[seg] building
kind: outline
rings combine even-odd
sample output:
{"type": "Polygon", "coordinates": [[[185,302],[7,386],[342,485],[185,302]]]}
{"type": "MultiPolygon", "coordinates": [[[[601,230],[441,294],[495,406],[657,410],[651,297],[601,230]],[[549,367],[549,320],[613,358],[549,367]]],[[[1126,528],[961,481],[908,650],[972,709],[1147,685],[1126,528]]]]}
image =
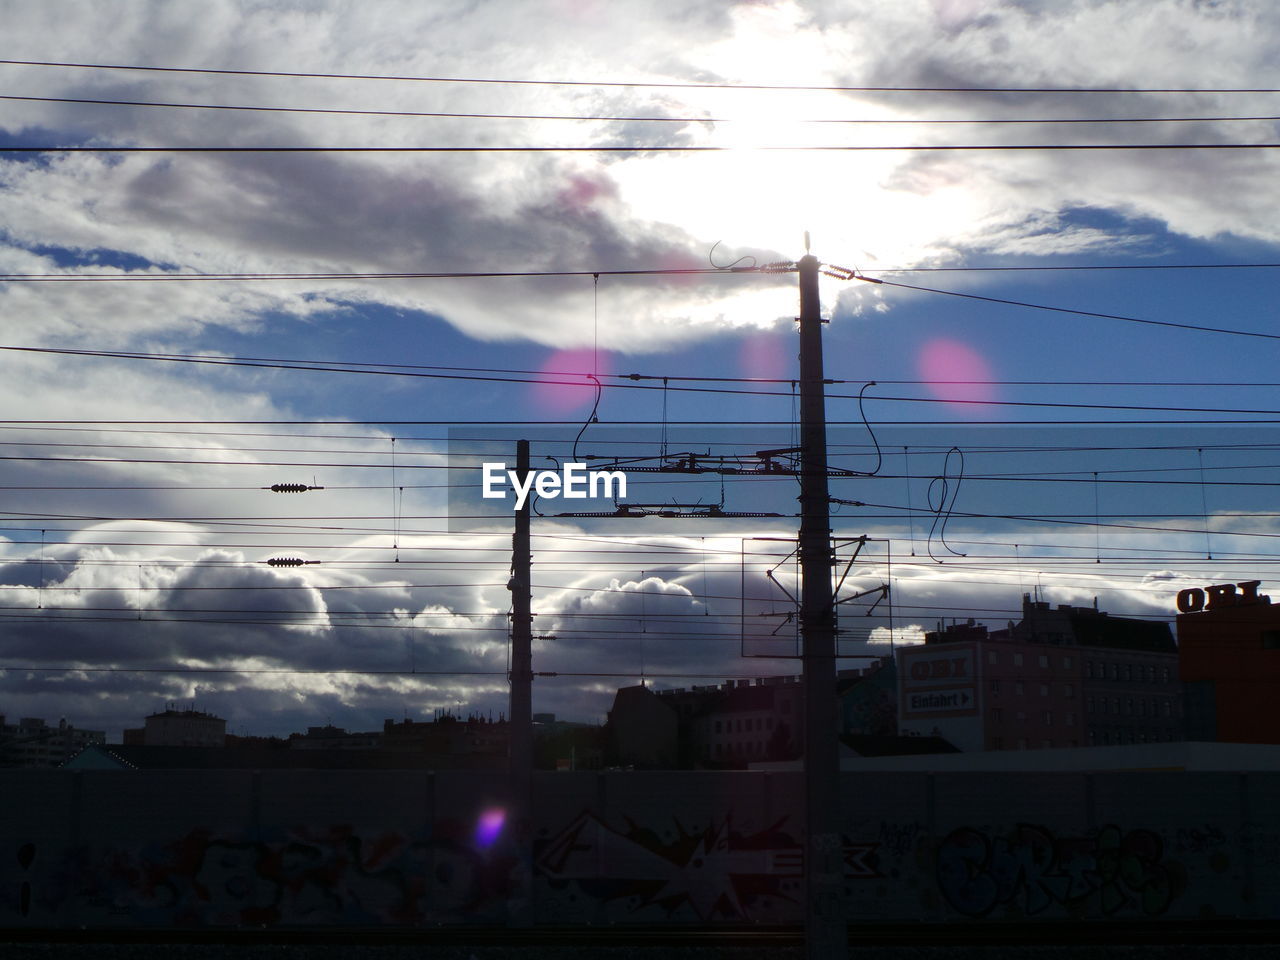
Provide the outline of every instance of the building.
{"type": "Polygon", "coordinates": [[[417,721],[406,719],[399,722],[386,718],[377,746],[383,750],[407,752],[421,752],[443,756],[481,755],[506,758],[509,750],[510,737],[508,721],[503,717],[496,720],[472,713],[464,718],[445,712],[431,721],[417,721]]]}
{"type": "Polygon", "coordinates": [[[840,671],[837,684],[840,714],[840,731],[843,736],[880,737],[896,737],[898,733],[898,688],[896,663],[891,657],[875,661],[864,670],[840,671]]]}
{"type": "MultiPolygon", "coordinates": [[[[799,675],[733,679],[716,684],[653,691],[644,685],[619,689],[610,718],[614,762],[644,768],[744,768],[754,763],[798,758],[802,746],[803,688],[799,675]]],[[[896,733],[896,688],[892,661],[885,658],[864,669],[841,669],[837,674],[839,733],[888,737],[896,733]]]]}
{"type": "Polygon", "coordinates": [[[1177,741],[1184,739],[1183,701],[1174,638],[1166,622],[1109,616],[1095,607],[1052,606],[1024,595],[1022,620],[996,632],[973,622],[952,625],[926,635],[926,643],[898,650],[899,724],[901,733],[943,737],[965,751],[1077,747],[1177,741]]]}
{"type": "Polygon", "coordinates": [[[226,720],[209,713],[190,708],[180,710],[170,703],[165,710],[145,717],[144,727],[123,730],[123,743],[129,745],[198,747],[224,747],[226,738],[226,720]]]}
{"type": "Polygon", "coordinates": [[[77,729],[63,718],[54,726],[39,718],[21,718],[17,724],[7,724],[4,715],[0,715],[0,766],[13,767],[56,767],[64,763],[89,745],[105,743],[105,731],[77,729]]]}
{"type": "Polygon", "coordinates": [[[676,710],[642,682],[638,685],[618,689],[606,723],[608,743],[608,757],[614,764],[641,769],[669,769],[677,766],[680,723],[676,710]]]}
{"type": "Polygon", "coordinates": [[[1258,593],[1259,581],[1185,589],[1178,594],[1177,629],[1181,678],[1185,687],[1188,739],[1261,744],[1280,744],[1280,715],[1274,707],[1280,688],[1280,606],[1258,593]]]}
{"type": "Polygon", "coordinates": [[[380,732],[349,732],[342,728],[327,724],[323,726],[310,726],[305,734],[291,734],[287,741],[290,750],[371,750],[379,748],[382,738],[380,732]]]}

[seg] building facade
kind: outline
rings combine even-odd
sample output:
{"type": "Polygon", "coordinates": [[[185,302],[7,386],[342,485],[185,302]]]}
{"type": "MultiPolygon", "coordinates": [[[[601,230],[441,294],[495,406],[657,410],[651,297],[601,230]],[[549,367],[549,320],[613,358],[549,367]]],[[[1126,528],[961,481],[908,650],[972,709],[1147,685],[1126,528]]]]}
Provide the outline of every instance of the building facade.
{"type": "Polygon", "coordinates": [[[193,747],[224,747],[226,738],[226,720],[193,708],[179,709],[170,704],[165,710],[145,717],[144,727],[123,730],[123,743],[133,745],[193,747]]]}
{"type": "Polygon", "coordinates": [[[57,767],[69,760],[90,744],[105,744],[105,731],[77,729],[62,718],[55,727],[38,718],[21,718],[17,724],[7,724],[4,716],[0,714],[0,766],[35,767],[57,767]]]}
{"type": "Polygon", "coordinates": [[[1168,623],[1115,617],[1094,608],[1050,604],[1024,596],[1022,621],[995,632],[971,621],[926,634],[926,643],[898,650],[900,731],[917,736],[941,736],[964,751],[1097,746],[1172,741],[1184,739],[1182,692],[1178,674],[1178,655],[1168,623]]]}
{"type": "Polygon", "coordinates": [[[1280,689],[1280,606],[1258,592],[1260,580],[1185,589],[1178,594],[1177,628],[1181,676],[1185,686],[1188,739],[1280,744],[1280,714],[1275,707],[1280,689]]]}

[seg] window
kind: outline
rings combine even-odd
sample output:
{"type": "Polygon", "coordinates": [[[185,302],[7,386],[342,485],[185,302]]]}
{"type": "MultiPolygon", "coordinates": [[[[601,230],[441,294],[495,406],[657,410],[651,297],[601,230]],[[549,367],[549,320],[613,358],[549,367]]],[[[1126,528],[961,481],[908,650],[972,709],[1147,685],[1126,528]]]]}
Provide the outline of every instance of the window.
{"type": "Polygon", "coordinates": [[[1049,659],[1048,655],[1041,654],[1038,659],[1039,666],[1042,668],[1049,668],[1049,659]]]}
{"type": "Polygon", "coordinates": [[[998,662],[998,655],[996,651],[988,651],[988,663],[995,666],[998,662]]]}
{"type": "Polygon", "coordinates": [[[1041,740],[1041,748],[1052,748],[1053,744],[1052,740],[1048,739],[1041,740]]]}
{"type": "Polygon", "coordinates": [[[1020,653],[1014,653],[1013,658],[1015,668],[1023,666],[1023,655],[1020,653]]]}
{"type": "Polygon", "coordinates": [[[1085,675],[1086,679],[1092,679],[1094,674],[1094,665],[1092,660],[1085,662],[1084,666],[1085,668],[1085,675]]]}
{"type": "Polygon", "coordinates": [[[1095,699],[1093,695],[1089,695],[1087,698],[1087,713],[1095,713],[1095,699]]]}
{"type": "Polygon", "coordinates": [[[1002,708],[993,708],[991,712],[991,718],[993,722],[1003,722],[1003,713],[1002,708]]]}
{"type": "Polygon", "coordinates": [[[1120,699],[1116,697],[1112,699],[1112,712],[1116,715],[1120,715],[1120,699]]]}
{"type": "Polygon", "coordinates": [[[771,716],[766,719],[766,727],[768,730],[772,730],[774,725],[774,720],[771,716]]]}
{"type": "Polygon", "coordinates": [[[1166,666],[1162,671],[1162,678],[1163,682],[1168,683],[1170,679],[1170,669],[1166,666]]]}
{"type": "Polygon", "coordinates": [[[1017,749],[1027,749],[1027,740],[1024,738],[1020,738],[1016,741],[1017,749]]]}
{"type": "Polygon", "coordinates": [[[1049,692],[1049,686],[1046,684],[1040,684],[1039,692],[1041,697],[1048,696],[1049,692]]]}
{"type": "Polygon", "coordinates": [[[1024,695],[1024,686],[1022,682],[1015,682],[1015,694],[1020,697],[1024,695]]]}
{"type": "Polygon", "coordinates": [[[1126,715],[1133,715],[1134,711],[1134,702],[1133,698],[1128,698],[1126,702],[1126,709],[1125,711],[1126,715]]]}
{"type": "Polygon", "coordinates": [[[989,683],[990,692],[994,694],[998,694],[1000,689],[999,684],[999,680],[991,679],[989,683]]]}
{"type": "Polygon", "coordinates": [[[714,732],[718,734],[722,732],[722,721],[716,720],[714,724],[714,732]]]}
{"type": "Polygon", "coordinates": [[[1052,711],[1044,711],[1043,716],[1043,721],[1045,725],[1050,726],[1053,724],[1053,716],[1052,711]]]}
{"type": "Polygon", "coordinates": [[[1071,727],[1076,726],[1076,714],[1073,712],[1069,712],[1065,714],[1065,725],[1071,727]]]}
{"type": "Polygon", "coordinates": [[[1062,664],[1063,668],[1068,670],[1072,668],[1072,657],[1068,656],[1064,656],[1062,659],[1062,664]]]}
{"type": "Polygon", "coordinates": [[[1067,698],[1074,698],[1074,688],[1073,684],[1063,684],[1063,696],[1067,698]]]}
{"type": "Polygon", "coordinates": [[[1132,672],[1132,665],[1127,663],[1124,667],[1124,677],[1126,681],[1130,681],[1133,679],[1132,672]]]}
{"type": "Polygon", "coordinates": [[[992,748],[995,750],[1000,750],[1004,749],[1003,738],[999,737],[994,737],[992,740],[992,748]]]}
{"type": "Polygon", "coordinates": [[[1016,714],[1016,721],[1025,723],[1027,719],[1027,714],[1023,711],[1018,711],[1016,714]]]}

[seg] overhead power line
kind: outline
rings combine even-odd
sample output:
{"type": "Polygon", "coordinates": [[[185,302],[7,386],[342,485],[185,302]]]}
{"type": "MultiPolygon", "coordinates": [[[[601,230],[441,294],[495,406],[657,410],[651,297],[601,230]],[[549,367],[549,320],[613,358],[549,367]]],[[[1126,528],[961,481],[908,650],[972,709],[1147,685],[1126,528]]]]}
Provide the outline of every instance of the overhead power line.
{"type": "Polygon", "coordinates": [[[93,281],[258,281],[321,280],[472,279],[596,277],[720,275],[773,275],[788,272],[786,263],[760,266],[744,266],[615,270],[605,269],[546,271],[350,272],[277,273],[48,273],[0,274],[0,282],[35,281],[61,281],[70,282],[93,281]]]}
{"type": "Polygon", "coordinates": [[[95,70],[294,78],[460,84],[677,89],[809,91],[896,93],[1015,93],[1083,94],[1133,93],[1138,94],[1225,94],[1280,93],[1280,88],[1180,87],[1082,87],[916,86],[742,83],[720,82],[580,80],[466,77],[257,70],[224,68],[210,68],[2,59],[0,65],[37,66],[95,70]]]}
{"type": "MultiPolygon", "coordinates": [[[[651,116],[592,114],[558,114],[382,110],[272,105],[226,104],[22,95],[0,95],[0,100],[31,102],[133,107],[375,117],[593,122],[642,122],[683,124],[753,122],[747,117],[684,116],[651,116]]],[[[1256,115],[1231,115],[1227,116],[1055,117],[920,118],[840,117],[815,117],[787,119],[790,124],[878,125],[1037,125],[1082,124],[1255,122],[1280,121],[1280,116],[1256,115]]]]}
{"type": "MultiPolygon", "coordinates": [[[[548,376],[440,372],[428,370],[382,369],[345,366],[330,361],[289,361],[132,352],[8,346],[0,346],[0,351],[81,356],[109,359],[154,361],[221,366],[278,369],[344,374],[511,383],[534,383],[584,387],[593,386],[591,375],[583,374],[577,379],[558,379],[548,376]]],[[[1280,408],[1223,408],[1104,403],[997,400],[927,397],[875,396],[877,401],[939,405],[954,404],[981,406],[1116,410],[1155,412],[1222,413],[1280,416],[1280,408]]],[[[676,386],[617,381],[608,386],[623,389],[769,397],[793,397],[789,391],[754,390],[719,387],[676,386]]],[[[1062,308],[1039,307],[1043,309],[1094,316],[1107,316],[1062,308]]],[[[826,399],[861,399],[858,394],[831,394],[826,399]]],[[[1158,321],[1138,321],[1178,327],[1189,326],[1158,321]]],[[[274,464],[276,465],[335,466],[340,464],[274,464]]],[[[72,459],[58,458],[4,457],[0,459],[72,459]]],[[[1217,329],[1191,327],[1221,333],[1239,332],[1217,329]]],[[[1252,334],[1279,340],[1280,335],[1252,334]]],[[[1036,306],[1010,301],[998,301],[1020,306],[1036,306]]],[[[615,375],[630,381],[631,375],[615,375]]],[[[1133,319],[1112,316],[1108,319],[1133,319]]],[[[913,288],[938,293],[947,292],[913,288]]]]}
{"type": "Polygon", "coordinates": [[[0,147],[0,153],[27,154],[69,153],[98,154],[296,154],[342,153],[363,154],[502,154],[525,153],[596,153],[619,154],[652,153],[833,152],[975,152],[1080,151],[1231,151],[1280,149],[1280,142],[1236,143],[1211,142],[1159,143],[1114,143],[943,144],[890,144],[886,145],[844,144],[777,145],[691,145],[669,144],[630,145],[426,145],[400,146],[280,145],[237,146],[221,145],[53,145],[0,147]]]}
{"type": "MultiPolygon", "coordinates": [[[[782,263],[762,266],[746,266],[620,270],[601,269],[581,270],[388,272],[363,272],[357,271],[222,273],[143,272],[87,273],[56,272],[0,274],[0,282],[225,282],[348,280],[404,280],[540,278],[727,275],[732,274],[779,275],[790,271],[782,263]]],[[[1111,264],[1015,266],[947,266],[877,267],[876,274],[921,273],[976,273],[1090,271],[1279,269],[1280,263],[1202,263],[1154,264],[1111,264]]]]}
{"type": "Polygon", "coordinates": [[[1251,331],[1126,316],[1032,303],[1028,302],[926,287],[885,280],[877,280],[869,277],[855,276],[856,279],[862,279],[888,286],[934,294],[1038,310],[1148,325],[1211,333],[1276,340],[1280,340],[1280,334],[1251,331]]]}

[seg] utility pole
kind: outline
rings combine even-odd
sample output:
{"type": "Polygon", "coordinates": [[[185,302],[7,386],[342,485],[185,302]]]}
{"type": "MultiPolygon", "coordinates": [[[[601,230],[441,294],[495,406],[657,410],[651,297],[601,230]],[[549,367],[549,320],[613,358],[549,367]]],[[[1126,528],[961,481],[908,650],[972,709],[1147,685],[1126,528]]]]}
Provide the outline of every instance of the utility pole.
{"type": "MultiPolygon", "coordinates": [[[[532,926],[533,754],[532,698],[532,655],[530,497],[525,502],[515,515],[511,577],[508,585],[512,596],[511,631],[511,657],[509,717],[509,766],[510,800],[507,821],[516,850],[517,863],[516,886],[511,902],[509,924],[515,927],[532,926]]],[[[517,440],[517,472],[521,483],[526,483],[530,472],[528,439],[517,440]]]]}
{"type": "Polygon", "coordinates": [[[802,647],[804,714],[805,848],[806,960],[829,960],[847,953],[847,930],[842,911],[843,857],[839,797],[839,769],[835,691],[836,619],[832,578],[834,561],[831,539],[826,434],[825,395],[819,288],[819,260],[808,253],[808,236],[806,232],[806,255],[798,261],[800,304],[799,328],[800,352],[801,519],[798,548],[801,571],[800,628],[802,647]]]}

